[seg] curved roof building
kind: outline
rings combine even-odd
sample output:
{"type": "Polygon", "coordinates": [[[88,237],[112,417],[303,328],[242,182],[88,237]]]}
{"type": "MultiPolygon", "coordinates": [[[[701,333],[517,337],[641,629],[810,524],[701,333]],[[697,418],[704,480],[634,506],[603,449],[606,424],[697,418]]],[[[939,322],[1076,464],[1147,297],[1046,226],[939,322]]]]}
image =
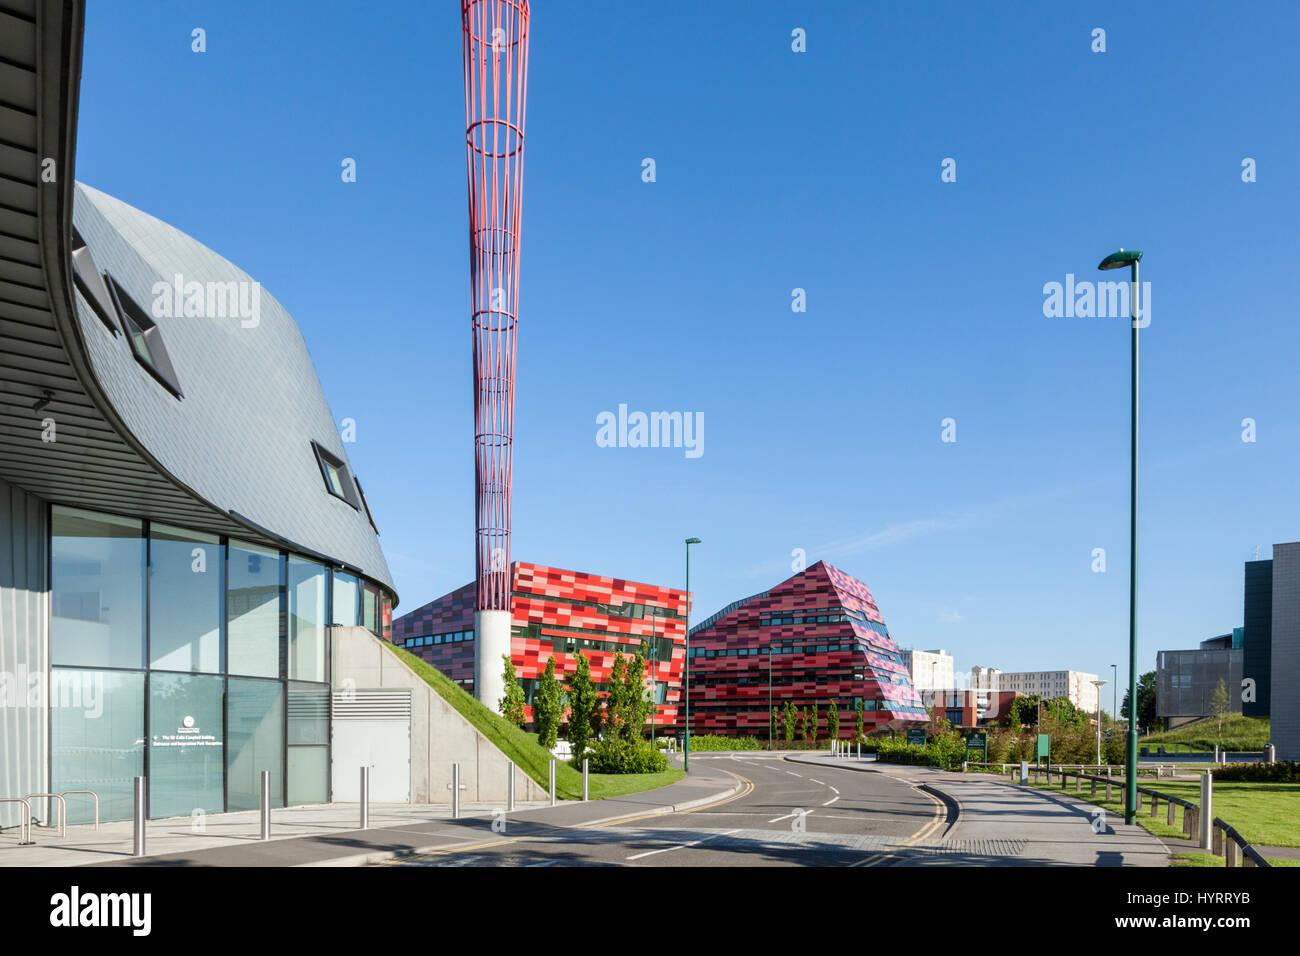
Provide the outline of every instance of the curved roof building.
{"type": "MultiPolygon", "coordinates": [[[[99,793],[106,820],[129,816],[131,778],[149,776],[151,817],[256,806],[257,769],[271,769],[277,804],[328,800],[328,731],[328,637],[330,624],[358,625],[383,634],[396,596],[374,524],[298,326],[278,302],[245,272],[177,229],[73,178],[84,5],[80,2],[0,0],[0,797],[80,788],[99,793]]],[[[13,804],[0,804],[0,826],[17,819],[13,804]]]]}

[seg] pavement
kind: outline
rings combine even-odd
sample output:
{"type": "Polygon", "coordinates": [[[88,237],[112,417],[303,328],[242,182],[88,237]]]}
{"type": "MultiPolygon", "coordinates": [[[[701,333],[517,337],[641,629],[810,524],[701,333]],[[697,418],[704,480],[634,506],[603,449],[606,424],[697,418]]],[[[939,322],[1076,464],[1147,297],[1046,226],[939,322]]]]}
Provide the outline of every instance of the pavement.
{"type": "Polygon", "coordinates": [[[1138,825],[1126,826],[1120,818],[1067,793],[1042,790],[1002,781],[987,774],[961,774],[923,767],[877,763],[873,760],[802,754],[788,758],[793,762],[822,767],[837,767],[843,772],[871,773],[889,776],[943,794],[958,810],[957,822],[947,833],[892,851],[895,862],[902,865],[1061,866],[1167,866],[1170,848],[1138,825]]]}
{"type": "Polygon", "coordinates": [[[34,829],[35,846],[16,846],[18,829],[6,829],[0,840],[0,866],[338,866],[363,865],[480,842],[504,830],[601,825],[613,820],[678,812],[736,793],[742,783],[728,774],[693,768],[691,776],[673,785],[641,793],[589,802],[575,801],[520,803],[512,814],[502,804],[462,804],[460,819],[452,820],[449,805],[371,804],[368,829],[360,830],[358,804],[335,804],[277,809],[271,812],[271,840],[261,841],[259,811],[204,815],[198,830],[190,817],[149,821],[146,831],[147,857],[131,857],[133,831],[131,821],[104,824],[97,833],[91,825],[69,827],[66,840],[59,840],[56,830],[34,829]]]}

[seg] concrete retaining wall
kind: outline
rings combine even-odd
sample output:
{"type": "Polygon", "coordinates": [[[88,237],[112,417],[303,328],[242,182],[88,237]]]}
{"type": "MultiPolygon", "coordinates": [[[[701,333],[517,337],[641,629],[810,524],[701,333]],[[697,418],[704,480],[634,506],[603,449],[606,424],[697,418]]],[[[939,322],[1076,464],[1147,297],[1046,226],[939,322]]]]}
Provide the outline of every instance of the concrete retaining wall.
{"type": "MultiPolygon", "coordinates": [[[[510,760],[379,639],[362,627],[331,627],[332,675],[334,690],[410,689],[412,693],[411,768],[412,802],[419,804],[450,804],[452,763],[460,763],[461,801],[506,804],[510,760]]],[[[547,800],[547,793],[520,769],[515,771],[517,801],[547,800]]]]}

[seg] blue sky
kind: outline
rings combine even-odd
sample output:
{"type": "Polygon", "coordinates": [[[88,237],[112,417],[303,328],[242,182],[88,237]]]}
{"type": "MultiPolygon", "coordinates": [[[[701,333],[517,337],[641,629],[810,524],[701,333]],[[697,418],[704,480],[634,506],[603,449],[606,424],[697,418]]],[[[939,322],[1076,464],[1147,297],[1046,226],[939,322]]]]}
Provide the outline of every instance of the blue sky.
{"type": "MultiPolygon", "coordinates": [[[[681,586],[684,536],[702,537],[691,561],[698,616],[788,577],[794,548],[830,561],[869,584],[900,646],[949,648],[960,668],[1108,670],[1126,661],[1128,596],[1128,326],[1122,318],[1044,318],[1044,283],[1099,279],[1095,264],[1115,247],[1142,248],[1153,321],[1144,332],[1139,664],[1242,624],[1242,561],[1299,535],[1300,396],[1294,386],[1297,330],[1297,75],[1292,48],[1300,20],[1295,4],[1021,4],[739,3],[640,5],[536,2],[531,42],[515,451],[514,558],[681,586]],[[689,460],[680,449],[598,448],[595,416],[619,407],[704,413],[704,455],[689,460]],[[791,312],[791,289],[806,289],[807,313],[791,312]],[[957,182],[940,182],[944,158],[956,159],[957,182]],[[794,28],[807,31],[807,53],[791,52],[794,28]],[[955,419],[957,442],[941,442],[942,419],[955,419]],[[1242,419],[1256,419],[1257,442],[1242,442],[1242,419]],[[1093,548],[1106,548],[1106,573],[1092,572],[1093,548]],[[656,160],[657,182],[641,181],[643,158],[656,160]],[[1243,158],[1257,161],[1257,182],[1242,182],[1243,158]],[[1091,52],[1095,27],[1106,29],[1106,53],[1091,52]]],[[[187,231],[258,278],[302,326],[336,417],[358,422],[350,457],[365,485],[406,612],[473,578],[473,466],[463,89],[458,10],[454,3],[93,3],[87,17],[77,177],[187,231]],[[190,52],[192,28],[207,30],[207,53],[190,52]],[[343,158],[357,159],[357,183],[340,181],[343,158]]]]}

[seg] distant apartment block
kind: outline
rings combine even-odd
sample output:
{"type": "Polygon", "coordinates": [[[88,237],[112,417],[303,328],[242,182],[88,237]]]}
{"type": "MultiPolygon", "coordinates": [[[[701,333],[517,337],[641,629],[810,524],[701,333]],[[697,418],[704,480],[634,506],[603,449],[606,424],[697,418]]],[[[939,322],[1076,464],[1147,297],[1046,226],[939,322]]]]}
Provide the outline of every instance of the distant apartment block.
{"type": "Polygon", "coordinates": [[[1098,709],[1098,688],[1091,682],[1098,679],[1099,675],[1071,670],[1035,672],[1004,672],[999,675],[996,689],[1013,692],[1023,695],[1037,695],[1046,700],[1065,696],[1074,706],[1091,714],[1098,709]]]}
{"type": "Polygon", "coordinates": [[[954,657],[945,650],[941,649],[928,651],[908,649],[899,651],[911,677],[913,686],[918,691],[955,689],[954,657]]]}

